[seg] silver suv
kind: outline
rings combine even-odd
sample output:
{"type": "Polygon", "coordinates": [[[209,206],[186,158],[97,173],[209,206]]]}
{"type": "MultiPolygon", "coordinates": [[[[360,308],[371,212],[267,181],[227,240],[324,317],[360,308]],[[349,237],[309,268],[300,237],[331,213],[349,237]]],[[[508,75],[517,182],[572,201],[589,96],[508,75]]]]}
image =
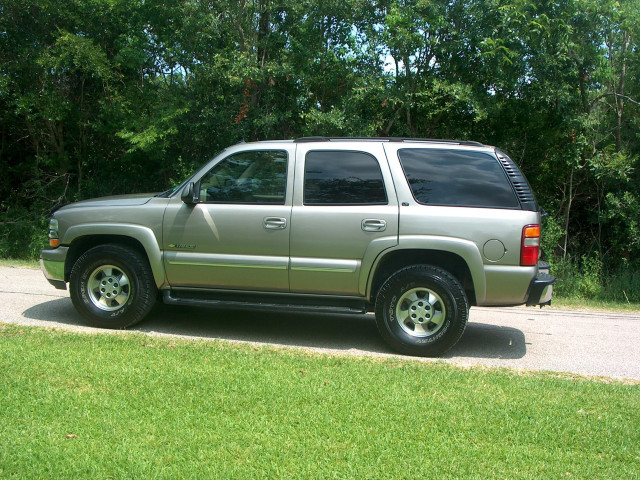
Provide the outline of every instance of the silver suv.
{"type": "Polygon", "coordinates": [[[381,336],[396,350],[410,355],[437,356],[453,346],[464,332],[470,306],[541,305],[550,304],[554,279],[539,257],[541,215],[529,185],[512,160],[498,149],[473,142],[413,139],[311,138],[288,141],[270,141],[238,144],[223,151],[179,187],[157,195],[125,195],[82,201],[57,209],[50,222],[50,248],[41,252],[41,267],[48,281],[63,290],[69,281],[72,302],[90,325],[125,329],[146,317],[160,293],[165,303],[175,304],[362,314],[373,310],[381,336]]]}

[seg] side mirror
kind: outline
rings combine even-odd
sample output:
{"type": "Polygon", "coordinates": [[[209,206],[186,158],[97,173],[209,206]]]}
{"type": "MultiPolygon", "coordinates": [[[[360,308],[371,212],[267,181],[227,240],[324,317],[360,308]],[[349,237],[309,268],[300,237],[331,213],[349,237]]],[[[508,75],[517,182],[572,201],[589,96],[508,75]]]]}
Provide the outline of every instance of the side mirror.
{"type": "Polygon", "coordinates": [[[189,182],[185,187],[182,192],[181,196],[181,200],[186,204],[192,205],[199,202],[198,190],[194,182],[189,182]]]}

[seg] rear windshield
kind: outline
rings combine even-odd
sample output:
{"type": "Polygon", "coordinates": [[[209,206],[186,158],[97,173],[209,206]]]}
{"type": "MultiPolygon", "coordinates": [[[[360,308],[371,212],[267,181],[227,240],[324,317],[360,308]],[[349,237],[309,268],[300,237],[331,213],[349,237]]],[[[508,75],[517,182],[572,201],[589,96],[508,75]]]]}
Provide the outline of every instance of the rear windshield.
{"type": "Polygon", "coordinates": [[[444,206],[460,206],[494,208],[519,208],[519,203],[511,184],[503,168],[495,157],[489,154],[480,152],[442,149],[400,149],[398,153],[401,164],[415,200],[422,204],[444,206]]]}

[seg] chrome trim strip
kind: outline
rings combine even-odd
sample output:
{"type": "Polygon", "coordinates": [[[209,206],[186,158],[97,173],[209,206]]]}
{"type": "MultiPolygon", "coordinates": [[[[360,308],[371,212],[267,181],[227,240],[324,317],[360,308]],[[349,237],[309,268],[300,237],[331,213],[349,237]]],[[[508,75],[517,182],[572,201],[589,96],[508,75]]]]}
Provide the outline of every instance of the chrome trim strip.
{"type": "Polygon", "coordinates": [[[211,263],[199,263],[195,262],[175,261],[169,261],[168,263],[172,265],[198,266],[209,267],[239,268],[267,269],[278,270],[285,270],[288,268],[285,266],[269,266],[265,265],[245,264],[233,264],[211,263]]]}
{"type": "Polygon", "coordinates": [[[360,261],[356,260],[336,259],[312,258],[291,258],[291,271],[314,272],[339,273],[355,273],[360,266],[360,261]]]}
{"type": "Polygon", "coordinates": [[[319,272],[338,273],[354,273],[356,269],[343,269],[321,268],[299,267],[292,267],[293,272],[294,271],[319,272]]]}
{"type": "Polygon", "coordinates": [[[189,252],[175,252],[165,251],[165,256],[167,263],[171,265],[194,266],[228,268],[245,268],[258,269],[281,270],[287,270],[288,266],[288,257],[255,256],[224,254],[213,254],[189,252]]]}

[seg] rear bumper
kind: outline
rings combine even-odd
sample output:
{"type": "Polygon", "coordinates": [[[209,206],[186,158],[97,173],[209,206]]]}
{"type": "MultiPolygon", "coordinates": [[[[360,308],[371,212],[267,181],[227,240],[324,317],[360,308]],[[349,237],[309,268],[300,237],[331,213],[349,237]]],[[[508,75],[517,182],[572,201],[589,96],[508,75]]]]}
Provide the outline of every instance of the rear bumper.
{"type": "Polygon", "coordinates": [[[68,247],[56,247],[58,248],[42,250],[40,256],[40,263],[42,272],[51,285],[58,289],[66,290],[65,273],[65,263],[68,247]]]}
{"type": "Polygon", "coordinates": [[[533,279],[530,285],[528,299],[526,303],[527,306],[534,306],[539,305],[541,306],[550,305],[553,292],[553,285],[556,279],[555,277],[549,274],[549,264],[545,262],[538,262],[538,272],[536,278],[533,279]]]}

